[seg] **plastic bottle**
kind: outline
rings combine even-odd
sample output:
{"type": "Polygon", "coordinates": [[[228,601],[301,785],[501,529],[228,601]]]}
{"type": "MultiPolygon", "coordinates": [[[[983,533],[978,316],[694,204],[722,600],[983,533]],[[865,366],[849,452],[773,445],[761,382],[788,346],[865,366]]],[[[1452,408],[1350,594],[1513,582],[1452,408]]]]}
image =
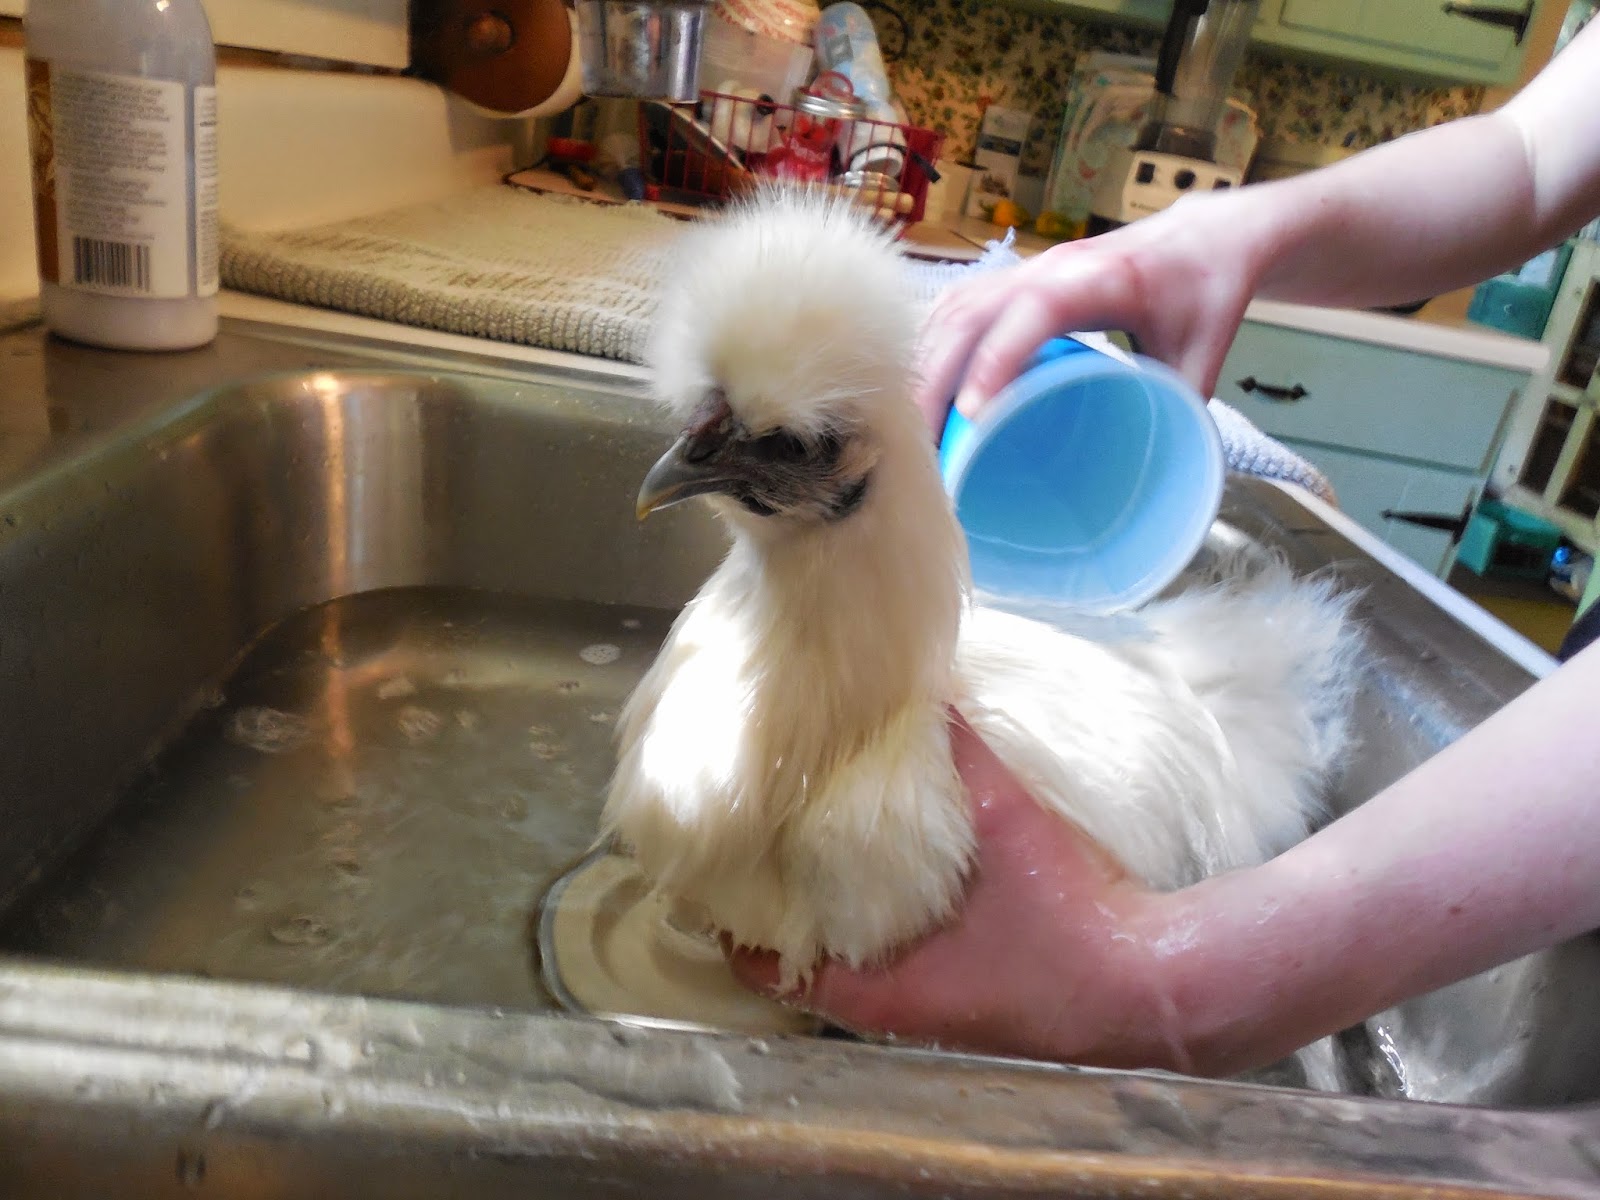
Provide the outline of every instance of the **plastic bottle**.
{"type": "Polygon", "coordinates": [[[846,170],[883,174],[897,181],[904,162],[904,137],[896,125],[904,122],[906,116],[894,100],[874,25],[865,10],[859,5],[845,0],[823,9],[814,31],[818,62],[823,69],[839,73],[850,81],[855,97],[866,105],[869,121],[854,123],[842,130],[839,151],[846,170]]]}
{"type": "Polygon", "coordinates": [[[107,348],[176,351],[206,344],[217,335],[218,262],[215,49],[201,0],[29,0],[24,19],[30,136],[43,317],[48,328],[65,337],[107,348]]]}

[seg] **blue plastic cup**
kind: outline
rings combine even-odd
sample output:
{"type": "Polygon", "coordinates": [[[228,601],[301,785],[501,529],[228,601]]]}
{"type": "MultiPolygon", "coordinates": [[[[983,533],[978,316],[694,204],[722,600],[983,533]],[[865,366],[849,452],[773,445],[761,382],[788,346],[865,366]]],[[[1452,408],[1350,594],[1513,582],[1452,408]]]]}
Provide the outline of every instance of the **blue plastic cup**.
{"type": "Polygon", "coordinates": [[[1157,595],[1183,571],[1202,544],[1220,506],[1226,463],[1217,429],[1201,397],[1176,373],[1153,360],[1102,352],[1073,337],[1048,342],[974,423],[952,409],[940,445],[940,469],[968,541],[973,581],[980,594],[1029,606],[1102,613],[1134,608],[1157,595]]]}

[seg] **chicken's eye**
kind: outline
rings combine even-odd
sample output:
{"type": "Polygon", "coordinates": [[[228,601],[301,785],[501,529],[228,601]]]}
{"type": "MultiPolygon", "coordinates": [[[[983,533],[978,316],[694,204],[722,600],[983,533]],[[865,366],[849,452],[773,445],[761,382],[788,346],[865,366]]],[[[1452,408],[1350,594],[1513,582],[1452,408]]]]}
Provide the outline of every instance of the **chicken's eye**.
{"type": "Polygon", "coordinates": [[[811,446],[796,435],[780,429],[753,440],[750,447],[751,456],[763,461],[774,463],[797,463],[805,461],[811,454],[811,446]]]}

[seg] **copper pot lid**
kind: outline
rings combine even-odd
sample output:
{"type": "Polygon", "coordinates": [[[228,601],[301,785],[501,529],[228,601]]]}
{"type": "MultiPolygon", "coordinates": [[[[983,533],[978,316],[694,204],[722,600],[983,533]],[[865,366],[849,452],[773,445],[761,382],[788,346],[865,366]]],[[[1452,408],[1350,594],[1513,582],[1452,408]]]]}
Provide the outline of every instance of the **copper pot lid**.
{"type": "MultiPolygon", "coordinates": [[[[571,17],[565,0],[437,0],[416,4],[412,27],[414,71],[484,110],[509,116],[526,114],[564,98],[560,95],[575,63],[571,17]]],[[[578,98],[576,92],[558,107],[565,108],[578,98]]]]}

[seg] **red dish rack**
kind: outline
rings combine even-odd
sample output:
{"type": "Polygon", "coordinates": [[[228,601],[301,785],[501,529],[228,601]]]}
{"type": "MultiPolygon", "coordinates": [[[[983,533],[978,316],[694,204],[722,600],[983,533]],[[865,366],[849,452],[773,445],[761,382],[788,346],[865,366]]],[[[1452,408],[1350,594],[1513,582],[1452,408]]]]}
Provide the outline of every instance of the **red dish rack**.
{"type": "Polygon", "coordinates": [[[704,91],[695,102],[653,103],[640,105],[639,135],[642,166],[663,199],[702,205],[725,202],[769,177],[809,180],[837,188],[873,211],[876,217],[899,231],[923,218],[944,139],[943,134],[916,126],[852,116],[821,117],[790,104],[724,92],[704,91]],[[896,147],[901,161],[896,171],[851,172],[841,160],[838,142],[843,140],[851,147],[896,147]],[[799,141],[808,145],[814,157],[819,140],[828,143],[820,158],[800,159],[794,152],[799,141]]]}

